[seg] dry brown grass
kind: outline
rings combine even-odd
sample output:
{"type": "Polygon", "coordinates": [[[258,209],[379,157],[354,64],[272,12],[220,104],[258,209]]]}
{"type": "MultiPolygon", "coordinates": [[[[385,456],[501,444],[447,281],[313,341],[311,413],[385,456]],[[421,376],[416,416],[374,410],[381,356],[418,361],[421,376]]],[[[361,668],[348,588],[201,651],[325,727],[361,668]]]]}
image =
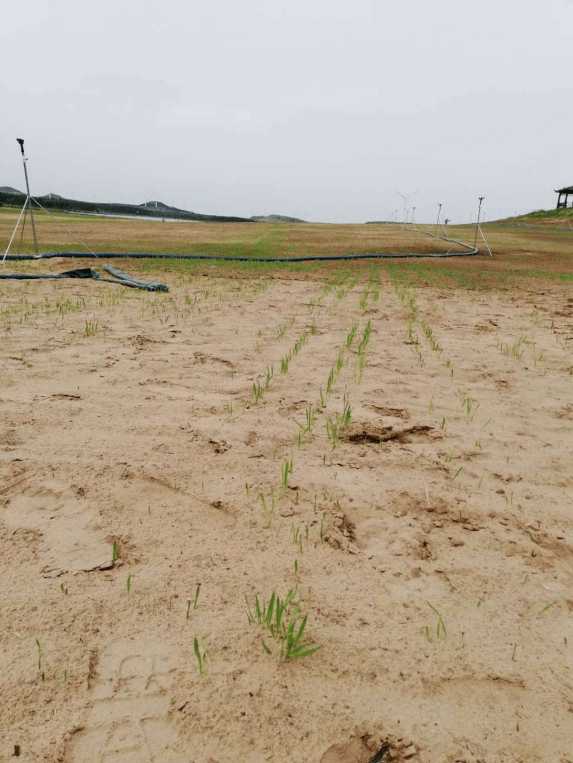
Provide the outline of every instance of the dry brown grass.
{"type": "MultiPolygon", "coordinates": [[[[421,234],[422,230],[385,225],[346,225],[239,223],[164,223],[153,220],[125,220],[62,215],[63,222],[95,252],[139,252],[272,258],[373,253],[442,253],[452,249],[462,250],[439,239],[421,234]]],[[[504,228],[489,224],[484,230],[495,257],[461,258],[422,260],[420,265],[435,277],[450,279],[453,284],[464,285],[463,280],[485,287],[515,276],[567,279],[573,268],[573,232],[562,230],[504,228]]],[[[44,214],[36,216],[40,251],[76,251],[80,246],[61,228],[44,214]]],[[[0,212],[0,248],[4,251],[16,221],[18,210],[3,208],[0,212]]],[[[140,263],[132,262],[129,266],[138,271],[193,268],[191,263],[140,263]]],[[[29,253],[34,251],[29,224],[21,241],[19,233],[12,247],[12,252],[29,253]]],[[[473,244],[475,230],[469,226],[449,227],[448,232],[455,239],[473,244]]],[[[328,263],[315,266],[303,265],[307,274],[334,265],[328,263]]],[[[421,261],[398,260],[397,266],[410,269],[421,261]]],[[[11,270],[30,269],[30,264],[11,264],[11,270]]],[[[351,265],[363,271],[364,262],[351,265]]],[[[286,269],[299,272],[303,268],[295,266],[286,269]]],[[[60,264],[53,263],[51,269],[61,269],[60,264]]],[[[233,272],[236,266],[229,265],[224,268],[233,272]]],[[[41,268],[45,270],[49,263],[42,263],[41,268]]]]}

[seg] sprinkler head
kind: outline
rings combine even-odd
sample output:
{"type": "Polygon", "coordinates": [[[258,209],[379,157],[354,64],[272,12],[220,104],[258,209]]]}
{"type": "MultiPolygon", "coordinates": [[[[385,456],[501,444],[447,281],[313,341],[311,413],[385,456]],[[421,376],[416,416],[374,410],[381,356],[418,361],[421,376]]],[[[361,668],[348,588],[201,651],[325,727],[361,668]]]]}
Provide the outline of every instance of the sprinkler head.
{"type": "Polygon", "coordinates": [[[24,139],[22,139],[18,138],[17,141],[20,145],[22,155],[24,155],[24,139]]]}

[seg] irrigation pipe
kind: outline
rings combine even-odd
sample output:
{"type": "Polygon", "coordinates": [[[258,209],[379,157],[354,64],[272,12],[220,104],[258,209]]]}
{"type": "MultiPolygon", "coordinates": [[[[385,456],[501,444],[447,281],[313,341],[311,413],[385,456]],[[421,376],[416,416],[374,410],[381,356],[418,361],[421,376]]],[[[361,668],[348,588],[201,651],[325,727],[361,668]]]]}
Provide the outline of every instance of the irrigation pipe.
{"type": "Polygon", "coordinates": [[[81,258],[85,259],[93,257],[113,259],[161,259],[194,260],[220,262],[219,261],[273,263],[291,263],[315,261],[342,261],[366,259],[389,259],[467,257],[478,255],[479,251],[476,247],[435,234],[428,233],[444,240],[451,241],[468,249],[468,252],[423,253],[379,253],[334,255],[317,255],[297,257],[273,258],[247,257],[208,255],[159,254],[151,253],[120,253],[116,252],[87,254],[82,252],[53,252],[36,255],[7,255],[6,259],[12,261],[39,260],[57,258],[81,258]]]}

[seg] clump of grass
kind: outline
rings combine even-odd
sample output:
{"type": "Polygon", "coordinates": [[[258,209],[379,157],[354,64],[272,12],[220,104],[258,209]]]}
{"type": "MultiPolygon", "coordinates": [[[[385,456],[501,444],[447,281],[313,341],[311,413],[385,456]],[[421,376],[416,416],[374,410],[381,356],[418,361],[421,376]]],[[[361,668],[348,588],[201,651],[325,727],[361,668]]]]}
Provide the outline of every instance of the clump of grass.
{"type": "MultiPolygon", "coordinates": [[[[308,616],[302,614],[300,603],[294,601],[297,590],[291,589],[282,600],[274,591],[267,605],[256,594],[254,602],[254,614],[245,593],[245,598],[247,605],[247,618],[250,625],[255,624],[263,625],[278,644],[279,648],[279,660],[296,659],[310,655],[320,649],[321,645],[311,645],[304,639],[308,616]]],[[[262,638],[262,644],[265,652],[272,655],[273,651],[262,638]]]]}
{"type": "Polygon", "coordinates": [[[86,337],[93,335],[98,332],[98,325],[99,325],[97,321],[88,321],[86,320],[85,324],[84,333],[86,337]]]}

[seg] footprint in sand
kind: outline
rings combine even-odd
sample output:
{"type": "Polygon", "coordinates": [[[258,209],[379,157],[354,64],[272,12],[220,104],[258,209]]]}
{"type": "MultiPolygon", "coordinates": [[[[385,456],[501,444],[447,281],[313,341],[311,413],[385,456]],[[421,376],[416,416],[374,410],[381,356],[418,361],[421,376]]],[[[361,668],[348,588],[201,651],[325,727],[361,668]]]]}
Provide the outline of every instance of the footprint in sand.
{"type": "Polygon", "coordinates": [[[187,763],[187,759],[177,752],[178,735],[168,719],[170,689],[175,652],[157,638],[156,642],[122,641],[109,646],[100,656],[89,684],[88,699],[81,727],[68,742],[64,759],[66,763],[187,763]]]}
{"type": "Polygon", "coordinates": [[[43,574],[95,569],[110,560],[110,545],[94,526],[99,518],[97,510],[86,500],[78,497],[66,486],[52,480],[44,480],[38,476],[27,476],[25,480],[20,479],[2,491],[8,502],[2,518],[7,527],[34,529],[43,536],[39,556],[43,574]]]}

